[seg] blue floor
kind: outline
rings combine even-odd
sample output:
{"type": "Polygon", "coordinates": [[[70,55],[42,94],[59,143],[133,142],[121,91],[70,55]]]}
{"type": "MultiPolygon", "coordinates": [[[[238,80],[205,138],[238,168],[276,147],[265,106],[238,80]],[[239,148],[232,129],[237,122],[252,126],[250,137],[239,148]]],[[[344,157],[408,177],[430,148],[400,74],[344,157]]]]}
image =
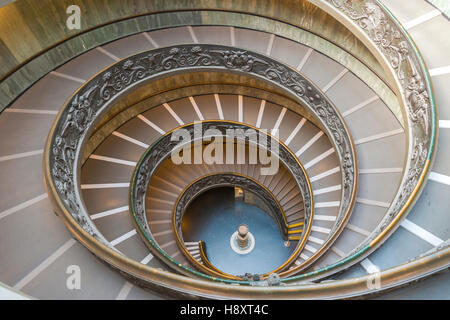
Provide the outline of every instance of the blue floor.
{"type": "Polygon", "coordinates": [[[252,205],[234,200],[234,188],[217,188],[206,192],[193,201],[184,215],[182,229],[184,241],[196,241],[203,240],[206,244],[207,254],[210,261],[215,267],[226,273],[234,275],[242,275],[246,273],[259,274],[267,273],[275,269],[288,259],[292,252],[293,247],[286,247],[276,223],[266,212],[252,205]],[[241,255],[234,252],[230,245],[230,238],[240,224],[247,224],[255,239],[255,246],[252,252],[246,255],[241,255]]]}

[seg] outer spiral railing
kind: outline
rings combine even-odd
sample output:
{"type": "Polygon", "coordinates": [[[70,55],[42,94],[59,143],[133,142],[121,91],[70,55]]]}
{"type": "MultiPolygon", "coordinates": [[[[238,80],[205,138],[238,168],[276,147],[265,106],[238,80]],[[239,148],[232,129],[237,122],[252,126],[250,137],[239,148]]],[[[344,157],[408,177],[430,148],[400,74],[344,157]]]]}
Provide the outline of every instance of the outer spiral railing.
{"type": "MultiPolygon", "coordinates": [[[[289,280],[295,281],[326,274],[330,270],[336,270],[356,261],[375,248],[393,231],[400,220],[411,207],[418,196],[426,178],[433,155],[437,133],[434,100],[429,77],[422,59],[417,49],[405,31],[380,3],[373,1],[313,1],[346,24],[367,43],[384,63],[398,86],[399,95],[403,104],[408,126],[409,157],[404,171],[402,184],[388,214],[379,227],[363,245],[355,250],[353,255],[331,266],[300,277],[295,277],[289,280]]],[[[244,292],[238,287],[227,287],[229,294],[225,294],[221,287],[213,284],[203,284],[196,282],[197,288],[204,288],[203,294],[198,291],[190,280],[167,275],[149,270],[141,273],[134,263],[114,254],[111,250],[90,239],[77,225],[99,240],[103,240],[96,232],[95,227],[89,225],[88,217],[81,211],[75,190],[77,183],[73,168],[77,166],[75,154],[80,147],[80,140],[73,136],[78,131],[78,135],[86,135],[88,127],[104,102],[100,102],[91,110],[92,94],[100,88],[93,86],[72,100],[72,116],[79,111],[76,122],[59,122],[53,127],[52,132],[59,131],[60,135],[53,136],[46,150],[46,159],[52,168],[46,168],[47,185],[59,213],[64,215],[66,224],[70,227],[80,240],[106,260],[122,267],[128,265],[128,273],[145,278],[145,273],[154,279],[167,279],[167,285],[185,292],[193,292],[204,296],[207,287],[217,291],[209,291],[210,296],[246,296],[246,293],[254,295],[272,293],[274,297],[282,297],[286,290],[279,288],[264,289],[256,287],[244,292]],[[58,181],[48,183],[54,177],[59,177],[58,181]],[[66,167],[62,164],[66,159],[70,161],[66,167]],[[62,190],[61,186],[68,186],[67,191],[62,190]],[[51,152],[52,147],[57,147],[51,152]]],[[[386,279],[383,287],[388,288],[405,281],[410,281],[441,269],[449,260],[448,246],[444,245],[433,252],[401,266],[384,271],[380,275],[386,279]]],[[[366,293],[370,290],[362,286],[367,277],[351,280],[343,280],[317,286],[316,294],[328,297],[337,296],[343,297],[366,293]]],[[[314,285],[299,285],[293,290],[289,290],[291,296],[299,297],[314,285]]],[[[59,121],[67,110],[62,110],[58,118],[59,121]]],[[[121,90],[119,85],[116,93],[121,90]]],[[[136,69],[134,74],[140,74],[136,69]]]]}

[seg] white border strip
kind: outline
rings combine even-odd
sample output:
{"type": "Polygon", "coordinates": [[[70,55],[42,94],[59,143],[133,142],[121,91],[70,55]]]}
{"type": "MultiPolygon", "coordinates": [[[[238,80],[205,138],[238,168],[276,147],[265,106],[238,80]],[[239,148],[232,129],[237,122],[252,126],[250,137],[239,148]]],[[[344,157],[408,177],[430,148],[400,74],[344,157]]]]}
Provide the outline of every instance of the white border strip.
{"type": "Polygon", "coordinates": [[[317,175],[310,178],[310,181],[311,183],[317,181],[335,173],[341,172],[339,167],[334,167],[336,168],[333,168],[317,175]]]}
{"type": "Polygon", "coordinates": [[[109,210],[95,214],[94,214],[89,217],[93,220],[112,215],[126,211],[130,210],[129,209],[129,205],[125,206],[109,210]]]}
{"type": "Polygon", "coordinates": [[[149,221],[148,224],[151,225],[167,224],[171,223],[173,221],[171,220],[152,220],[154,221],[149,221]]]}
{"type": "Polygon", "coordinates": [[[336,216],[321,215],[317,215],[315,214],[313,218],[315,219],[313,220],[324,221],[334,221],[336,220],[336,216]]]}
{"type": "Polygon", "coordinates": [[[155,130],[162,135],[166,134],[165,133],[165,131],[163,130],[158,126],[149,120],[141,114],[140,113],[137,117],[145,123],[151,127],[155,130]]]}
{"type": "Polygon", "coordinates": [[[353,107],[342,113],[342,116],[345,117],[351,114],[368,105],[378,100],[379,98],[378,96],[374,96],[364,101],[353,107]]]}
{"type": "Polygon", "coordinates": [[[59,72],[53,71],[51,71],[50,74],[58,77],[74,81],[82,84],[87,81],[86,80],[79,78],[64,74],[59,72]]]}
{"type": "Polygon", "coordinates": [[[235,46],[236,43],[235,38],[235,32],[234,27],[230,27],[230,38],[231,46],[235,46]]]}
{"type": "Polygon", "coordinates": [[[316,208],[322,208],[335,207],[339,207],[340,203],[340,201],[331,201],[329,202],[316,202],[314,206],[316,208]]]}
{"type": "Polygon", "coordinates": [[[272,130],[278,130],[281,123],[284,117],[287,110],[285,107],[283,107],[275,124],[272,130]]]}
{"type": "Polygon", "coordinates": [[[0,219],[1,219],[9,215],[28,207],[38,202],[47,198],[48,197],[47,193],[41,195],[24,202],[11,208],[4,211],[0,213],[0,219]]]}
{"type": "Polygon", "coordinates": [[[450,185],[450,176],[448,176],[434,172],[430,172],[429,179],[443,184],[450,185]]]}
{"type": "Polygon", "coordinates": [[[313,51],[312,47],[311,49],[310,47],[302,59],[297,67],[297,70],[300,71],[301,71],[304,66],[309,58],[313,51]]]}
{"type": "Polygon", "coordinates": [[[439,128],[443,128],[447,129],[450,128],[450,120],[439,120],[439,128]]]}
{"type": "Polygon", "coordinates": [[[176,242],[177,241],[174,240],[170,241],[162,245],[160,245],[160,248],[163,249],[172,245],[176,243],[176,242]]]}
{"type": "Polygon", "coordinates": [[[111,245],[114,246],[118,245],[119,244],[133,236],[137,233],[136,230],[137,229],[134,229],[130,231],[115,239],[110,242],[111,245]]]}
{"type": "Polygon", "coordinates": [[[441,75],[448,74],[450,73],[450,66],[443,66],[445,67],[440,67],[432,69],[429,70],[430,77],[431,76],[437,76],[441,75]]]}
{"type": "Polygon", "coordinates": [[[132,287],[133,289],[133,284],[129,283],[131,282],[126,281],[125,283],[116,297],[115,300],[126,300],[126,299],[131,291],[132,287]]]}
{"type": "Polygon", "coordinates": [[[266,100],[261,100],[261,102],[258,114],[256,125],[257,128],[260,128],[264,111],[265,108],[266,100]]]}
{"type": "Polygon", "coordinates": [[[134,167],[136,166],[137,162],[129,161],[115,158],[91,154],[89,158],[92,159],[97,160],[114,163],[125,165],[129,166],[134,167]]]}
{"type": "Polygon", "coordinates": [[[304,165],[304,168],[307,169],[313,166],[327,157],[335,152],[334,148],[330,148],[330,149],[323,153],[317,157],[313,159],[304,165]]]}
{"type": "Polygon", "coordinates": [[[275,37],[275,34],[271,34],[269,40],[268,45],[266,51],[266,55],[269,56],[271,55],[272,50],[275,37]]]}
{"type": "MultiPolygon", "coordinates": [[[[306,255],[303,253],[301,253],[300,255],[300,259],[301,258],[306,261],[306,259],[307,261],[310,257],[306,255]]],[[[295,264],[300,265],[301,263],[301,262],[297,260],[296,259],[295,264]]]]}
{"type": "Polygon", "coordinates": [[[378,207],[389,208],[390,204],[391,203],[379,201],[367,199],[361,198],[356,198],[356,202],[359,203],[367,205],[378,206],[378,207]]]}
{"type": "Polygon", "coordinates": [[[380,271],[379,267],[374,264],[367,258],[360,262],[361,266],[366,270],[366,272],[370,274],[379,272],[380,271]]]}
{"type": "Polygon", "coordinates": [[[106,50],[102,47],[96,47],[97,50],[107,56],[113,60],[118,61],[121,59],[118,57],[106,50]]]}
{"type": "Polygon", "coordinates": [[[406,29],[410,29],[414,27],[432,19],[442,14],[441,13],[439,10],[435,9],[425,14],[407,22],[403,24],[404,28],[406,29]]]}
{"type": "Polygon", "coordinates": [[[339,249],[335,246],[333,246],[332,248],[331,246],[331,251],[332,251],[342,258],[345,257],[345,253],[339,249]]]}
{"type": "Polygon", "coordinates": [[[81,189],[97,189],[116,188],[128,188],[130,185],[129,181],[128,183],[115,183],[97,184],[83,184],[81,185],[81,189]]]}
{"type": "Polygon", "coordinates": [[[304,247],[304,249],[308,250],[309,252],[313,253],[317,252],[317,249],[313,247],[310,245],[306,244],[304,247]]]}
{"type": "Polygon", "coordinates": [[[401,226],[403,227],[410,232],[414,234],[425,241],[434,246],[437,246],[443,243],[444,241],[438,237],[426,230],[411,221],[407,219],[405,219],[401,222],[401,226]]]}
{"type": "Polygon", "coordinates": [[[0,158],[0,162],[17,159],[43,154],[44,149],[40,150],[36,150],[28,152],[21,153],[4,156],[1,156],[0,158]]]}
{"type": "Polygon", "coordinates": [[[123,139],[127,141],[137,145],[145,149],[146,149],[150,146],[149,145],[140,141],[130,137],[117,131],[113,131],[112,134],[113,135],[123,139]]]}
{"type": "Polygon", "coordinates": [[[199,119],[202,121],[204,120],[204,118],[194,98],[195,97],[190,96],[189,99],[199,119]]]}
{"type": "Polygon", "coordinates": [[[152,260],[154,256],[150,253],[149,253],[145,258],[140,261],[140,263],[145,264],[145,265],[149,263],[152,260]]]}
{"type": "Polygon", "coordinates": [[[192,27],[193,26],[187,26],[187,28],[191,36],[193,42],[197,44],[198,42],[199,44],[199,42],[192,27]]]}
{"type": "Polygon", "coordinates": [[[370,236],[370,232],[354,225],[349,223],[347,223],[345,227],[350,230],[357,233],[367,237],[370,236]]]}
{"type": "Polygon", "coordinates": [[[34,114],[55,115],[59,112],[56,110],[45,110],[31,109],[13,108],[8,108],[4,110],[4,112],[9,113],[15,113],[34,114]]]}
{"type": "Polygon", "coordinates": [[[302,154],[310,147],[321,137],[325,134],[324,133],[323,131],[320,131],[313,137],[296,152],[295,155],[298,157],[302,154]]]}
{"type": "Polygon", "coordinates": [[[220,99],[218,94],[214,94],[214,96],[215,100],[218,113],[220,120],[224,120],[224,118],[221,104],[220,99]]]}
{"type": "Polygon", "coordinates": [[[181,119],[173,110],[169,105],[168,103],[163,103],[163,105],[166,109],[173,117],[178,123],[180,126],[184,125],[184,123],[181,119]]]}
{"type": "Polygon", "coordinates": [[[403,129],[401,128],[394,130],[378,134],[363,138],[360,139],[355,141],[355,145],[357,145],[370,142],[381,139],[396,135],[404,133],[403,129]]]}
{"type": "Polygon", "coordinates": [[[171,229],[170,229],[156,233],[151,234],[155,237],[163,236],[164,235],[170,234],[174,231],[171,229]]]}
{"type": "Polygon", "coordinates": [[[289,144],[297,134],[300,130],[306,121],[306,119],[304,118],[302,118],[297,125],[288,138],[286,139],[285,143],[288,147],[289,144]]]}
{"type": "Polygon", "coordinates": [[[334,185],[336,186],[332,186],[320,189],[314,190],[313,191],[313,195],[316,196],[322,194],[331,192],[341,190],[341,185],[334,185]]]}
{"type": "Polygon", "coordinates": [[[308,239],[308,241],[310,241],[317,244],[322,245],[326,242],[325,241],[321,239],[317,238],[313,236],[309,236],[308,239]]]}
{"type": "Polygon", "coordinates": [[[348,71],[348,69],[344,69],[334,78],[327,84],[321,89],[323,90],[321,91],[326,92],[338,82],[348,71]]]}
{"type": "Polygon", "coordinates": [[[47,258],[27,275],[14,285],[14,289],[20,290],[28,284],[43,271],[59,258],[62,255],[76,243],[75,239],[70,239],[47,258]]]}
{"type": "Polygon", "coordinates": [[[147,40],[156,48],[159,48],[159,44],[157,44],[155,40],[152,38],[148,32],[144,32],[142,33],[147,40]]]}
{"type": "Polygon", "coordinates": [[[311,231],[327,234],[329,234],[331,231],[331,229],[317,226],[311,226],[311,231]]]}
{"type": "Polygon", "coordinates": [[[243,122],[243,97],[242,95],[238,95],[238,120],[239,122],[243,122]]]}
{"type": "Polygon", "coordinates": [[[401,168],[374,168],[370,169],[359,169],[359,174],[376,174],[393,173],[400,173],[404,170],[401,168]]]}

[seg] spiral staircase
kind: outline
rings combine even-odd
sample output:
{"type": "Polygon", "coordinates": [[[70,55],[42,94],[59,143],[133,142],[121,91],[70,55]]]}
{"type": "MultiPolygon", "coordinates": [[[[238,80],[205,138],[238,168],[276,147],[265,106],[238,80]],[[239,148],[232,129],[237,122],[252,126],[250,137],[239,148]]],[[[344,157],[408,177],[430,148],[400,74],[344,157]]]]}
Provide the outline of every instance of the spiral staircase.
{"type": "MultiPolygon", "coordinates": [[[[409,1],[388,0],[232,1],[221,3],[210,1],[76,1],[81,8],[82,30],[67,30],[65,4],[43,1],[18,0],[0,8],[1,71],[0,90],[0,297],[52,299],[155,299],[190,298],[237,299],[449,298],[449,198],[450,172],[448,147],[450,116],[447,106],[450,75],[449,58],[450,40],[441,33],[450,27],[446,2],[417,0],[409,1]],[[274,220],[292,250],[290,257],[274,270],[253,276],[231,275],[216,268],[208,258],[208,243],[199,239],[183,241],[181,226],[188,203],[209,187],[223,184],[258,189],[275,209],[274,220]],[[264,133],[279,145],[279,170],[273,175],[260,174],[264,164],[238,161],[175,165],[169,156],[175,146],[169,137],[183,129],[194,132],[197,125],[216,130],[243,128],[264,133]],[[68,286],[74,266],[80,271],[80,287],[68,286]]],[[[244,139],[242,143],[247,151],[258,146],[244,139]]],[[[207,146],[196,147],[189,142],[189,153],[207,146]]]]}

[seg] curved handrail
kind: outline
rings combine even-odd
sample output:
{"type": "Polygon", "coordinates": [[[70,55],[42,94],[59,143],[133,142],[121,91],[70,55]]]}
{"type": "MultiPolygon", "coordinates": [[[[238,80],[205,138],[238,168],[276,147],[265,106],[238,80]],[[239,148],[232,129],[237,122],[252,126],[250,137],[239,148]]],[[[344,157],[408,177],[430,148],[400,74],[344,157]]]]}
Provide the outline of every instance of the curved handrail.
{"type": "Polygon", "coordinates": [[[386,69],[390,71],[397,84],[407,124],[404,129],[408,134],[408,157],[400,187],[384,218],[380,223],[376,230],[346,257],[333,264],[317,270],[290,278],[289,282],[314,278],[338,271],[362,259],[385,241],[388,234],[392,233],[398,226],[398,222],[406,216],[422,190],[434,155],[437,135],[437,115],[431,83],[427,68],[416,46],[403,27],[380,1],[369,0],[359,1],[327,0],[310,0],[314,3],[338,19],[345,25],[359,35],[368,45],[385,63],[386,69]]]}
{"type": "MultiPolygon", "coordinates": [[[[278,221],[281,233],[285,236],[285,241],[287,238],[287,224],[283,208],[271,191],[261,183],[250,177],[239,173],[231,172],[218,172],[200,177],[191,182],[187,187],[183,189],[176,201],[173,209],[172,218],[172,224],[178,245],[185,253],[188,251],[184,245],[184,241],[182,240],[181,221],[176,221],[182,219],[182,215],[191,202],[202,193],[213,188],[221,186],[238,186],[253,192],[259,195],[269,208],[271,207],[275,214],[274,220],[277,220],[277,214],[282,215],[283,221],[283,225],[278,221]]],[[[298,256],[303,247],[300,240],[299,244],[294,251],[289,259],[281,266],[287,266],[291,260],[298,256]]],[[[281,268],[279,267],[272,271],[261,276],[265,277],[281,268]]],[[[307,234],[302,234],[301,240],[307,238],[307,234]]],[[[241,280],[240,276],[234,278],[241,280]]],[[[310,232],[310,227],[306,229],[310,232]]],[[[268,213],[272,216],[274,214],[268,213]]]]}
{"type": "MultiPolygon", "coordinates": [[[[195,292],[201,296],[208,295],[205,288],[210,286],[204,282],[173,275],[143,267],[147,272],[141,272],[142,268],[139,264],[116,253],[112,249],[104,248],[98,241],[94,241],[78,224],[74,224],[71,217],[61,201],[57,199],[52,199],[56,205],[58,211],[67,225],[80,240],[108,262],[122,268],[129,267],[128,272],[136,277],[141,278],[151,275],[153,282],[163,284],[167,287],[176,288],[183,292],[195,292]]],[[[433,155],[435,142],[437,134],[436,121],[436,114],[430,82],[426,69],[417,49],[406,34],[408,45],[412,45],[414,53],[418,56],[420,71],[425,78],[426,90],[429,95],[429,107],[431,122],[427,128],[431,129],[432,135],[428,135],[429,140],[425,147],[426,161],[423,161],[423,152],[418,152],[425,146],[418,147],[418,151],[412,160],[419,159],[419,163],[427,162],[421,165],[423,169],[412,173],[413,177],[411,181],[412,188],[407,193],[403,203],[405,210],[412,205],[425,178],[433,155]]],[[[440,270],[448,265],[450,254],[449,248],[445,247],[432,254],[415,260],[404,265],[384,271],[380,275],[386,277],[388,282],[385,286],[383,283],[381,289],[394,286],[404,282],[418,279],[430,273],[440,270]]],[[[367,289],[363,284],[370,276],[360,277],[360,278],[345,280],[338,280],[333,283],[325,283],[318,285],[311,285],[297,286],[298,290],[294,290],[290,286],[289,295],[284,296],[288,298],[305,296],[326,297],[342,297],[376,291],[367,289]],[[310,295],[313,288],[315,295],[310,295]],[[302,290],[304,294],[299,293],[302,290]]],[[[211,284],[211,297],[219,297],[221,291],[225,297],[249,296],[250,292],[254,292],[253,298],[258,294],[252,290],[238,290],[243,288],[228,286],[229,294],[225,294],[219,285],[211,284]]],[[[264,297],[271,293],[271,297],[282,297],[277,294],[278,288],[271,288],[271,290],[257,291],[264,292],[264,297]]],[[[48,186],[51,192],[56,192],[55,186],[48,186]]],[[[416,146],[420,146],[420,141],[414,141],[416,146]]],[[[401,29],[400,35],[405,35],[405,31],[401,29]]],[[[385,237],[387,233],[382,233],[379,237],[385,237]]],[[[395,223],[390,225],[391,232],[395,223]]],[[[349,0],[347,3],[353,4],[349,0]]]]}
{"type": "Polygon", "coordinates": [[[182,239],[182,232],[181,227],[184,214],[190,203],[204,192],[220,186],[227,186],[240,187],[252,192],[260,197],[267,207],[272,211],[267,213],[278,222],[277,223],[284,240],[287,240],[288,225],[285,213],[283,208],[272,192],[268,188],[258,181],[251,177],[240,173],[228,171],[227,172],[217,171],[216,172],[201,176],[190,182],[180,193],[174,204],[172,219],[172,224],[175,231],[179,234],[179,238],[182,239]],[[217,178],[220,174],[221,179],[217,178]]]}
{"type": "MultiPolygon", "coordinates": [[[[269,19],[275,22],[293,26],[301,30],[306,30],[343,50],[364,65],[372,72],[389,88],[389,84],[383,79],[376,67],[365,62],[363,58],[356,53],[357,51],[346,48],[345,44],[337,43],[323,35],[318,30],[310,30],[308,24],[297,23],[298,19],[294,20],[291,18],[280,17],[272,14],[273,10],[273,5],[269,6],[256,6],[260,8],[265,7],[262,12],[250,10],[238,2],[232,6],[219,4],[218,6],[201,3],[190,3],[181,8],[175,0],[175,6],[171,3],[174,1],[165,1],[163,6],[158,8],[140,7],[139,4],[136,8],[139,12],[130,12],[124,16],[109,17],[100,17],[101,21],[88,21],[89,26],[83,26],[83,28],[77,31],[72,30],[68,33],[64,34],[59,34],[48,43],[48,39],[44,40],[41,47],[33,49],[24,59],[0,76],[0,83],[4,82],[8,82],[10,87],[15,85],[22,78],[18,73],[33,69],[33,61],[40,60],[47,64],[52,65],[44,72],[49,72],[65,63],[69,60],[88,50],[94,49],[96,46],[103,45],[110,41],[118,40],[125,35],[133,35],[140,32],[151,31],[150,28],[143,27],[139,20],[153,16],[158,21],[157,15],[169,15],[175,13],[181,14],[191,12],[195,15],[204,12],[222,12],[234,14],[245,14],[254,16],[257,19],[262,18],[269,19]],[[136,29],[120,32],[99,41],[95,34],[106,28],[119,24],[130,23],[133,19],[138,26],[136,29]],[[88,46],[79,46],[79,50],[70,55],[60,55],[64,48],[66,46],[76,39],[80,45],[79,39],[87,37],[93,39],[88,46]],[[51,58],[49,63],[49,57],[58,56],[57,62],[51,58]]],[[[15,90],[11,96],[3,107],[5,107],[17,98],[24,91],[15,90]]],[[[165,24],[159,27],[173,27],[187,25],[180,21],[174,24],[165,24]]],[[[36,79],[35,77],[27,86],[30,86],[45,74],[39,74],[36,79]]],[[[31,0],[19,0],[24,3],[31,0]]],[[[66,7],[61,7],[62,13],[66,7]]],[[[169,20],[162,17],[162,20],[169,20]]],[[[14,13],[19,12],[15,9],[14,13]]]]}
{"type": "MultiPolygon", "coordinates": [[[[180,148],[184,145],[189,145],[198,140],[194,137],[203,137],[208,130],[213,129],[220,133],[225,137],[229,137],[229,129],[251,129],[264,137],[265,145],[260,147],[272,151],[273,144],[279,146],[276,155],[293,177],[299,187],[303,200],[307,225],[305,230],[302,235],[296,249],[289,259],[274,271],[276,272],[287,267],[300,252],[306,243],[306,238],[310,231],[314,212],[314,205],[312,189],[309,179],[305,170],[302,165],[292,152],[280,141],[266,132],[261,131],[257,128],[250,125],[232,121],[216,120],[205,120],[197,122],[183,125],[168,132],[152,144],[144,153],[135,168],[130,185],[130,196],[129,200],[131,213],[138,230],[144,241],[153,252],[162,259],[168,262],[175,268],[183,273],[193,273],[192,269],[181,264],[175,260],[159,247],[152,235],[146,215],[145,200],[149,182],[157,168],[176,148],[180,148]],[[195,138],[181,145],[178,139],[172,139],[172,134],[181,129],[185,129],[189,136],[195,138]]],[[[242,138],[237,135],[231,137],[239,142],[242,138]]],[[[173,214],[173,219],[180,220],[175,216],[173,214]]],[[[258,143],[250,140],[248,142],[258,143]]],[[[200,265],[199,269],[204,269],[200,265]]]]}
{"type": "MultiPolygon", "coordinates": [[[[279,87],[306,106],[318,118],[330,140],[335,145],[341,165],[342,183],[341,205],[334,231],[324,247],[331,245],[349,217],[354,204],[357,182],[355,174],[357,170],[356,156],[350,134],[340,115],[322,92],[300,73],[272,59],[256,53],[219,45],[184,45],[172,47],[161,48],[138,54],[118,62],[92,78],[72,96],[58,114],[51,129],[44,154],[45,170],[45,181],[51,198],[55,198],[55,202],[58,211],[73,218],[72,224],[80,224],[92,237],[105,245],[110,246],[89,218],[82,200],[79,179],[81,152],[93,128],[114,100],[120,95],[141,83],[175,72],[185,72],[191,70],[225,70],[229,72],[240,73],[259,78],[279,87]]],[[[297,269],[302,266],[296,266],[292,270],[297,269]]]]}

